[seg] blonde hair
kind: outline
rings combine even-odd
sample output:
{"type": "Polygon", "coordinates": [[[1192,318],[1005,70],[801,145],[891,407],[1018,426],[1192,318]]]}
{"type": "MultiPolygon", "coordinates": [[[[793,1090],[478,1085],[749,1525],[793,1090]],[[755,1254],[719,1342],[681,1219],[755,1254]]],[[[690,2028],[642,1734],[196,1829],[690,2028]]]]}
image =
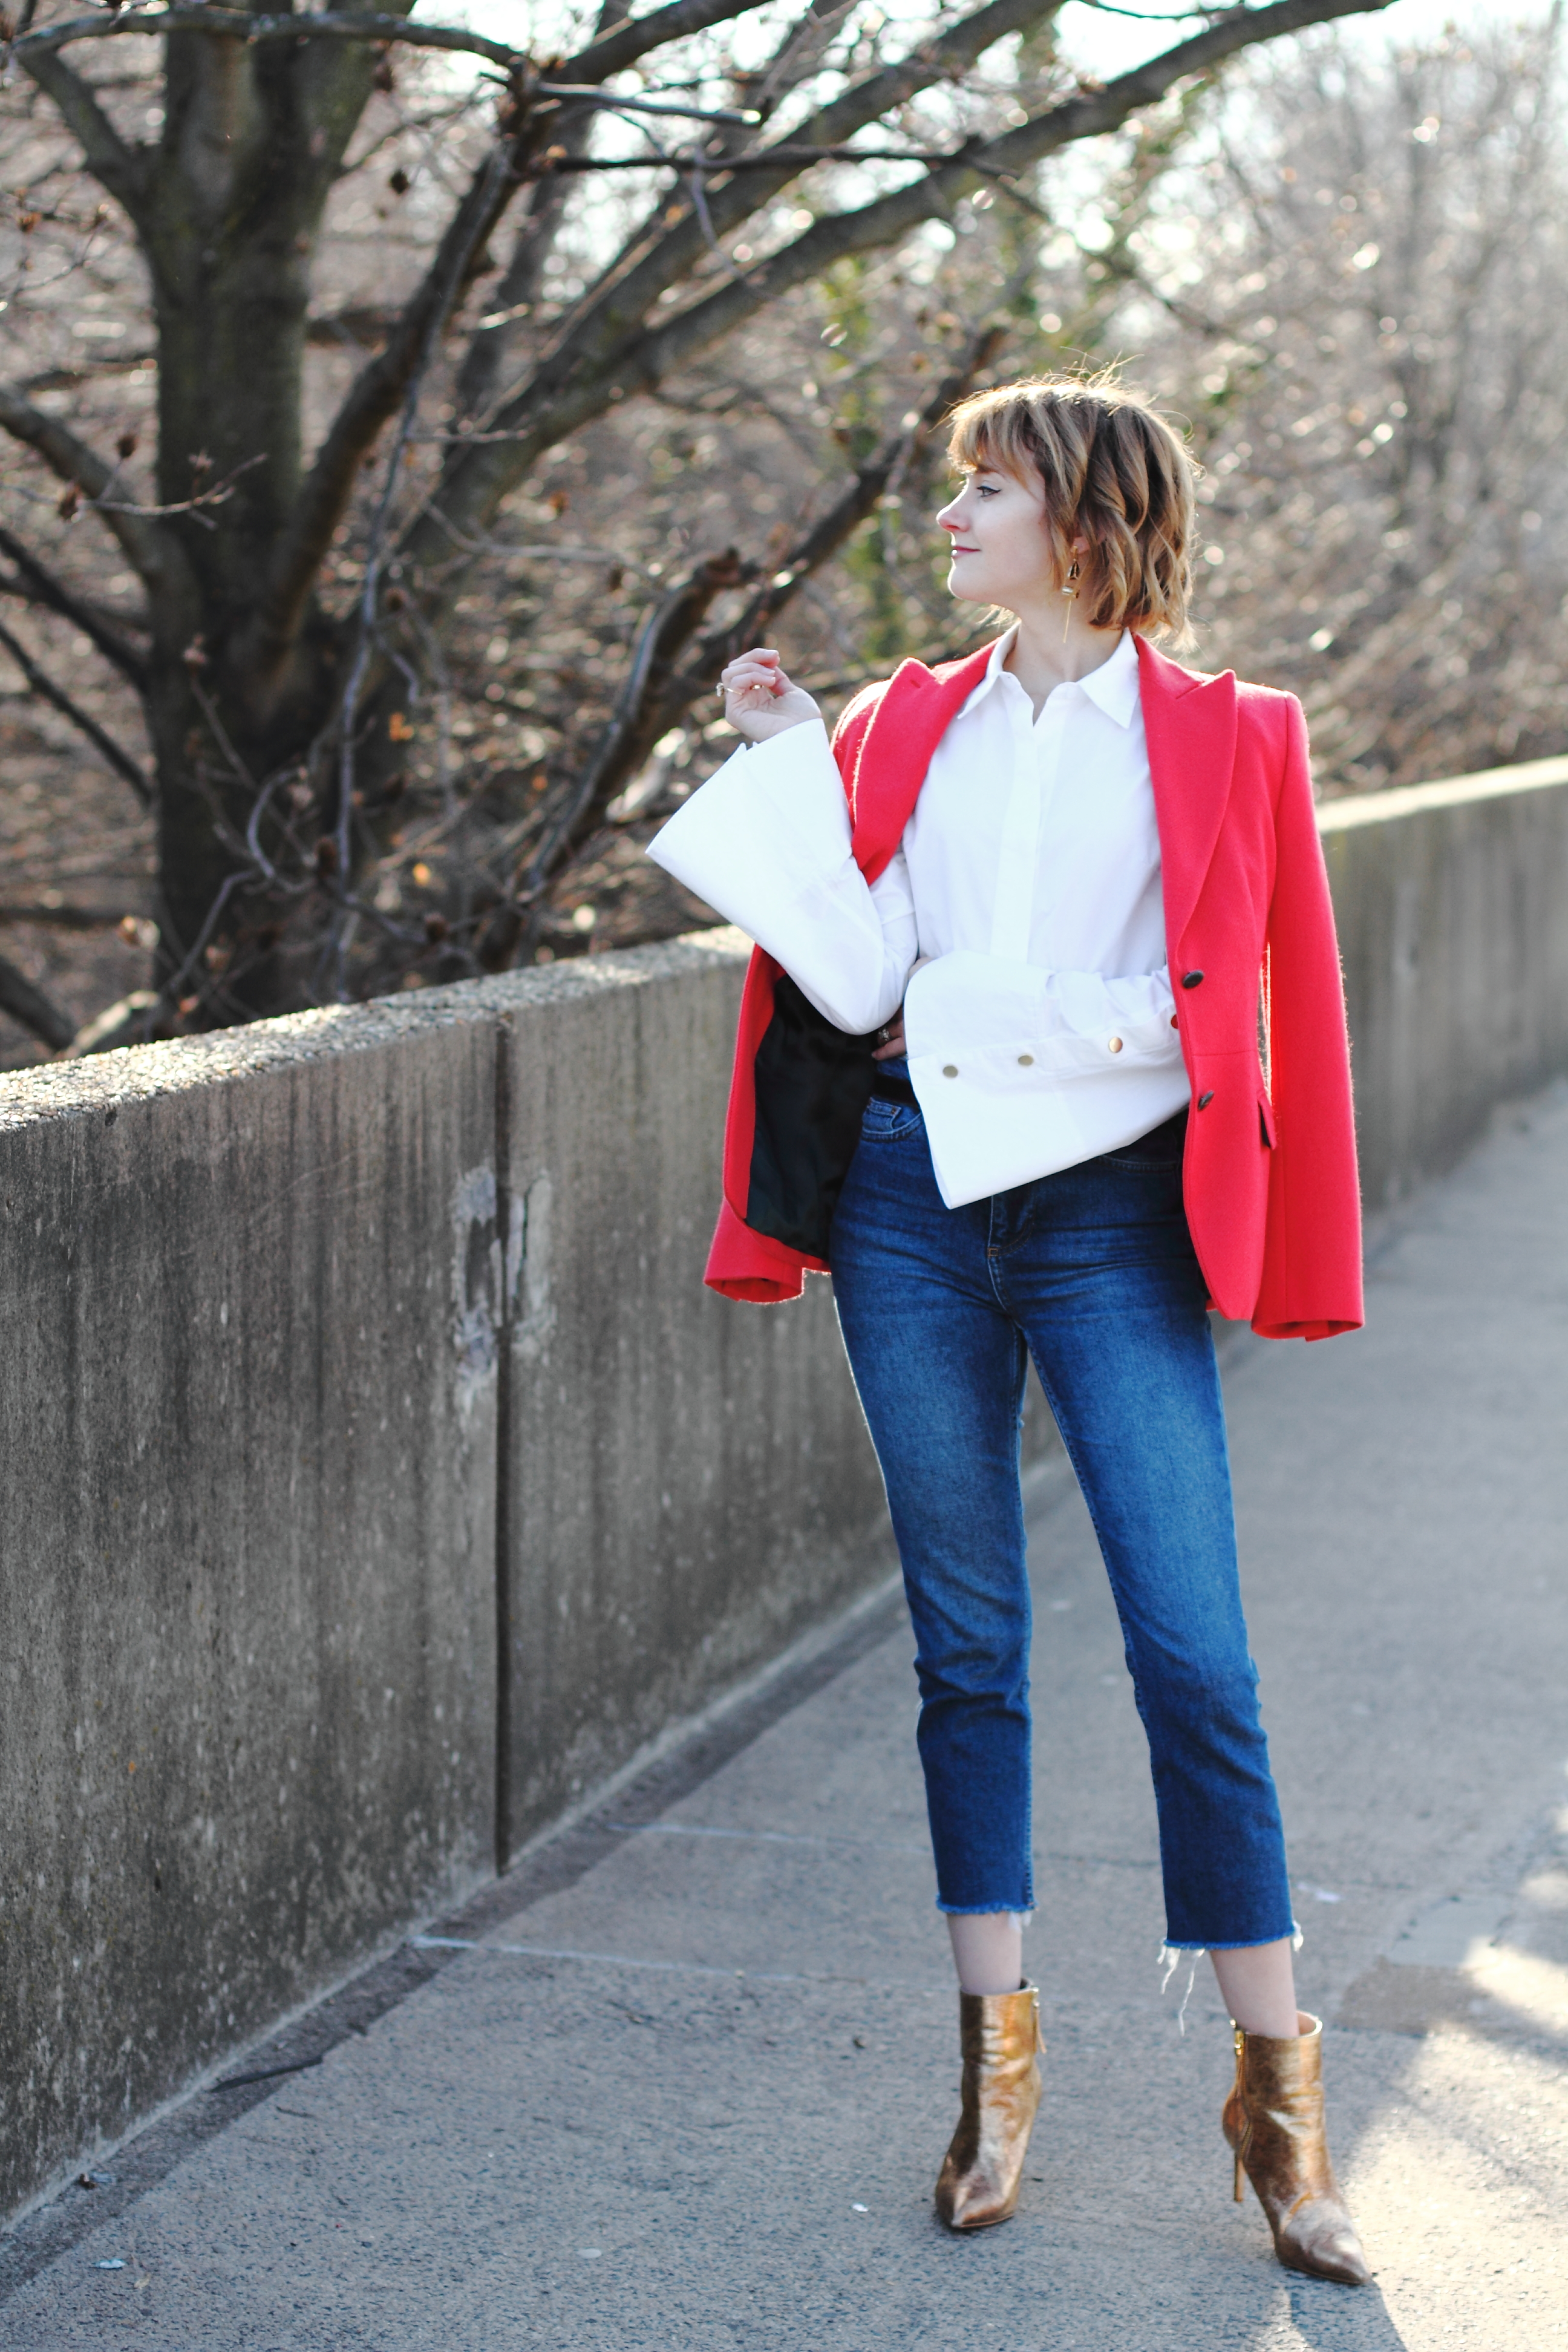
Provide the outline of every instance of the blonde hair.
{"type": "Polygon", "coordinates": [[[1144,399],[1104,374],[1093,378],[1047,375],[972,394],[951,414],[948,455],[954,465],[969,472],[989,466],[1025,481],[1036,477],[1045,493],[1045,524],[1058,580],[1065,583],[1075,561],[1080,565],[1079,608],[1089,625],[1161,635],[1181,647],[1192,642],[1187,615],[1192,583],[1189,549],[1195,520],[1196,468],[1177,432],[1144,399]],[[1078,554],[1073,541],[1086,538],[1089,551],[1078,554]]]}

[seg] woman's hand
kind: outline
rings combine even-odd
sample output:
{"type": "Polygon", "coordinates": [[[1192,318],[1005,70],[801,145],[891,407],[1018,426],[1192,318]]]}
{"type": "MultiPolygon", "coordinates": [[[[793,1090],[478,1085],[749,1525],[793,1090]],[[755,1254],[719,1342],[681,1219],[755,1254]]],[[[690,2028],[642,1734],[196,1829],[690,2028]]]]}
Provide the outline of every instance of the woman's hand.
{"type": "MultiPolygon", "coordinates": [[[[879,1061],[907,1057],[908,1049],[905,1027],[905,1007],[902,1003],[878,1034],[879,1042],[873,1050],[873,1058],[879,1061]]],[[[933,958],[928,956],[919,956],[911,966],[909,975],[910,981],[933,958]]]]}
{"type": "Polygon", "coordinates": [[[736,731],[751,742],[760,742],[822,715],[813,698],[784,674],[776,648],[759,647],[747,651],[730,663],[722,672],[721,683],[725,699],[724,716],[736,731]]]}
{"type": "Polygon", "coordinates": [[[879,1062],[905,1056],[907,1053],[903,1009],[901,1005],[879,1034],[880,1041],[873,1051],[873,1058],[879,1062]]]}

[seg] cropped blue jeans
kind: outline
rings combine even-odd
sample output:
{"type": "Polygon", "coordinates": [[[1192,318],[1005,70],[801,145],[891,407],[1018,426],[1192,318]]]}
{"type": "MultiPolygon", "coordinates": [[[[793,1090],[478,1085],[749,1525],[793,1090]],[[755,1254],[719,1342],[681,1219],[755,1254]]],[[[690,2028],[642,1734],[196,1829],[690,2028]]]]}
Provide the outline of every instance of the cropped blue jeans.
{"type": "Polygon", "coordinates": [[[1231,1949],[1289,1937],[1293,1927],[1282,1832],[1241,1602],[1223,1408],[1201,1276],[1183,1211],[1181,1166],[1186,1112],[1125,1149],[952,1211],[940,1199],[919,1108],[874,1097],[832,1223],[831,1266],[842,1335],[883,1473],[916,1639],[921,1755],[942,1910],[960,1914],[1033,1910],[1029,1671],[1031,1613],[1020,1484],[1020,1431],[1027,1358],[1032,1356],[1091,1516],[1120,1615],[1128,1668],[1151,1751],[1170,1947],[1231,1949]]]}

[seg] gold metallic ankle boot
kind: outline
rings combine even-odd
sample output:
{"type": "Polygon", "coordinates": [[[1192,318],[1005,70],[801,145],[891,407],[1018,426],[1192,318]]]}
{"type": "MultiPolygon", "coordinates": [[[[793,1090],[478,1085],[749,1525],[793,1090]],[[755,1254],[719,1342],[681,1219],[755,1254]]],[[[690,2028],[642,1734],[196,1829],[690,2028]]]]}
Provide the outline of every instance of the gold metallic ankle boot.
{"type": "Polygon", "coordinates": [[[1365,2284],[1371,2276],[1356,2231],[1339,2188],[1328,2152],[1321,2069],[1322,2021],[1298,2011],[1302,2032],[1293,2039],[1268,2038],[1234,2026],[1237,2081],[1224,2108],[1223,2127],[1235,2155],[1235,2199],[1241,2202],[1243,2171],[1251,2181],[1270,2225],[1278,2261],[1289,2269],[1349,2284],[1365,2284]]]}
{"type": "Polygon", "coordinates": [[[1024,2160],[1042,2093],[1037,2057],[1045,2046],[1040,2036],[1037,1988],[1026,1984],[1016,1993],[997,1996],[960,1993],[963,2068],[962,2113],[935,2188],[938,2216],[958,2231],[984,2228],[1009,2220],[1016,2204],[1024,2160]]]}

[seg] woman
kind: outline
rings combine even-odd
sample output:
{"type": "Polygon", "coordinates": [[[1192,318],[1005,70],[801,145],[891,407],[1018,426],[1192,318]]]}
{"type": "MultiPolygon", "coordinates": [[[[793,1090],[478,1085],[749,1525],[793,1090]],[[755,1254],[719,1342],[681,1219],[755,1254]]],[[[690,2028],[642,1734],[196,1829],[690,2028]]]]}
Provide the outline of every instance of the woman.
{"type": "Polygon", "coordinates": [[[1289,2267],[1355,2284],[1370,2275],[1326,2150],[1319,2021],[1297,2011],[1286,1856],[1240,1603],[1225,1430],[1207,1307],[1276,1337],[1322,1338],[1361,1324],[1359,1210],[1339,961],[1297,702],[1176,667],[1150,640],[1185,641],[1194,473],[1180,439],[1146,404],[1109,383],[1050,378],[977,394],[956,410],[949,449],[963,486],[937,520],[951,539],[951,593],[1014,617],[994,646],[933,672],[912,661],[850,705],[830,746],[815,702],[762,647],[723,672],[726,716],[748,742],[660,833],[650,854],[758,941],[743,1004],[710,1284],[753,1301],[798,1297],[805,1269],[831,1270],[845,1344],[884,1475],[917,1641],[919,1735],[939,1889],[960,1984],[963,2105],[935,2191],[942,2218],[963,2231],[1011,2216],[1039,2095],[1037,1991],[1023,1979],[1022,1930],[1032,1909],[1027,1596],[1018,1438],[1027,1356],[1033,1357],[1098,1531],[1152,1753],[1171,1951],[1209,1953],[1234,2024],[1237,2075],[1222,2123],[1289,2267]]]}

